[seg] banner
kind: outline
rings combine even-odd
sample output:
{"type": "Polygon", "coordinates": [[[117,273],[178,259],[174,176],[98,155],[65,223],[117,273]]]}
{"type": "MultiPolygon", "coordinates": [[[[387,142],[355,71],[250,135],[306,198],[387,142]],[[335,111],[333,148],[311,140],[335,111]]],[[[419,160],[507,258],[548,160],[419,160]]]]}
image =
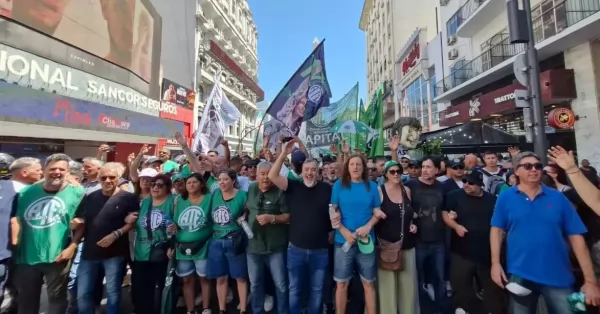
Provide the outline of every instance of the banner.
{"type": "Polygon", "coordinates": [[[194,107],[195,95],[194,91],[191,90],[173,82],[167,79],[163,79],[161,97],[162,101],[189,109],[193,110],[194,107]]]}
{"type": "Polygon", "coordinates": [[[220,86],[220,80],[221,72],[218,72],[213,79],[215,83],[207,100],[202,116],[198,125],[198,130],[194,139],[192,146],[195,152],[205,154],[209,151],[218,148],[226,133],[226,129],[240,118],[241,114],[237,108],[230,102],[220,86]]]}
{"type": "Polygon", "coordinates": [[[294,136],[299,134],[303,122],[307,121],[314,117],[320,108],[329,106],[329,101],[331,93],[328,81],[326,76],[324,50],[323,40],[313,51],[300,67],[294,74],[271,103],[266,112],[268,116],[274,118],[269,121],[264,123],[264,134],[270,138],[269,145],[272,148],[276,144],[280,136],[294,136]]]}
{"type": "Polygon", "coordinates": [[[370,157],[383,156],[384,154],[383,120],[383,84],[376,92],[365,114],[365,121],[374,131],[373,133],[368,135],[366,148],[370,157]]]}
{"type": "MultiPolygon", "coordinates": [[[[308,149],[315,152],[329,151],[330,144],[340,144],[342,139],[345,139],[352,148],[355,148],[354,134],[339,134],[330,132],[330,129],[337,123],[344,121],[357,119],[359,86],[358,83],[339,100],[328,107],[323,108],[310,120],[306,122],[306,129],[305,144],[308,149]]],[[[313,154],[313,156],[318,156],[318,154],[313,154]]]]}
{"type": "MultiPolygon", "coordinates": [[[[148,83],[154,78],[158,78],[160,59],[160,50],[162,30],[162,19],[148,0],[108,1],[63,1],[13,0],[1,12],[4,17],[11,19],[72,46],[77,47],[110,62],[118,65],[134,73],[148,83]]],[[[27,37],[21,38],[14,36],[12,40],[21,41],[25,40],[32,41],[27,37]]],[[[43,57],[53,58],[50,50],[43,57]]],[[[31,45],[37,44],[31,41],[31,45]]]]}

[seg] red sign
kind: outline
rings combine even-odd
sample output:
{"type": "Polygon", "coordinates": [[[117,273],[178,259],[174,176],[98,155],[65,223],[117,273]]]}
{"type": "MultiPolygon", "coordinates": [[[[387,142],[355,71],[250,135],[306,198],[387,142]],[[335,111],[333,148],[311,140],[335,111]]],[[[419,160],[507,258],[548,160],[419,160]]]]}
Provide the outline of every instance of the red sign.
{"type": "Polygon", "coordinates": [[[91,116],[87,113],[83,113],[78,111],[75,107],[70,105],[69,101],[65,99],[57,99],[53,112],[53,117],[58,118],[62,114],[64,118],[64,124],[69,125],[85,125],[89,126],[91,124],[92,120],[91,116]]]}
{"type": "Polygon", "coordinates": [[[420,47],[419,42],[415,43],[413,47],[407,56],[402,63],[402,69],[403,75],[404,75],[414,67],[420,57],[420,47]]]}
{"type": "Polygon", "coordinates": [[[557,108],[552,110],[548,114],[548,124],[552,127],[556,129],[568,129],[574,126],[575,120],[575,115],[570,109],[566,108],[557,108]]]}

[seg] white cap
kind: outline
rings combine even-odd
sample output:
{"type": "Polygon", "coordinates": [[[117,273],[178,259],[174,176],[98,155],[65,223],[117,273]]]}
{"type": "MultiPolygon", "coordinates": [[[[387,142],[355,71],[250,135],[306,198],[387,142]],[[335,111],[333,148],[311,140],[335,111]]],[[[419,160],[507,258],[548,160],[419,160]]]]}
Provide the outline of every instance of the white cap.
{"type": "Polygon", "coordinates": [[[405,154],[406,155],[401,155],[399,159],[406,159],[411,160],[411,157],[409,155],[405,154]]]}
{"type": "Polygon", "coordinates": [[[138,175],[138,177],[148,177],[153,178],[157,176],[159,172],[152,168],[143,168],[138,175]]]}

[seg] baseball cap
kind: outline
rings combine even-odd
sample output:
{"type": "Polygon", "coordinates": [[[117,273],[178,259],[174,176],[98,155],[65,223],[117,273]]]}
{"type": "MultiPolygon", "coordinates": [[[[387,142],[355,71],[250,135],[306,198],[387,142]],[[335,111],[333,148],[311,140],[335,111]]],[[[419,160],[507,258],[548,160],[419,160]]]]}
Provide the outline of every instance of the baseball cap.
{"type": "Polygon", "coordinates": [[[420,161],[415,159],[411,159],[409,162],[409,166],[412,166],[410,165],[420,167],[421,163],[420,161]]]}
{"type": "Polygon", "coordinates": [[[138,175],[138,177],[148,177],[153,178],[157,176],[158,174],[158,173],[155,169],[151,168],[143,168],[138,175]]]}
{"type": "Polygon", "coordinates": [[[391,160],[392,161],[387,161],[384,165],[384,172],[387,172],[389,168],[393,167],[394,166],[400,166],[398,162],[391,160]]]}
{"type": "Polygon", "coordinates": [[[260,159],[249,159],[245,161],[244,161],[243,165],[246,166],[256,166],[260,163],[260,159]]]}
{"type": "Polygon", "coordinates": [[[180,154],[182,155],[178,155],[174,160],[175,162],[182,163],[186,161],[187,159],[186,155],[184,154],[180,154]]]}
{"type": "Polygon", "coordinates": [[[183,180],[184,178],[181,173],[177,173],[173,175],[172,175],[171,179],[173,183],[174,182],[179,180],[183,180]]]}
{"type": "Polygon", "coordinates": [[[160,162],[162,165],[163,161],[162,160],[155,156],[152,156],[147,159],[146,160],[146,164],[151,164],[156,162],[160,162]]]}
{"type": "Polygon", "coordinates": [[[291,163],[294,164],[303,164],[306,159],[306,155],[300,150],[295,150],[291,155],[291,163]]]}
{"type": "Polygon", "coordinates": [[[402,159],[406,159],[410,160],[412,158],[407,154],[403,155],[401,155],[399,159],[401,160],[402,159]]]}
{"type": "Polygon", "coordinates": [[[511,275],[509,278],[508,282],[505,287],[508,291],[518,296],[526,296],[530,295],[532,291],[530,287],[531,287],[532,283],[527,280],[520,277],[519,276],[511,275]]]}
{"type": "Polygon", "coordinates": [[[361,253],[365,254],[369,254],[373,252],[374,251],[374,247],[373,240],[370,234],[364,237],[358,237],[356,242],[361,253]]]}
{"type": "Polygon", "coordinates": [[[462,159],[458,158],[453,158],[455,159],[451,159],[447,161],[446,160],[446,165],[450,168],[457,166],[459,166],[459,165],[464,167],[464,163],[462,159]]]}
{"type": "Polygon", "coordinates": [[[463,176],[463,180],[469,181],[476,184],[480,186],[484,186],[483,173],[477,169],[475,169],[470,172],[471,173],[466,174],[463,176]]]}

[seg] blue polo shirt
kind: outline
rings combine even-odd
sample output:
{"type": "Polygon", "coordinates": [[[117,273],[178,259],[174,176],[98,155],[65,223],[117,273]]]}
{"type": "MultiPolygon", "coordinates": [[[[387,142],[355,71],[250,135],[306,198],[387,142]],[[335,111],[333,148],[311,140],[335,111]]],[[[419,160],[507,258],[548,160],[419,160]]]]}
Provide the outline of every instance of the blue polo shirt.
{"type": "MultiPolygon", "coordinates": [[[[334,184],[332,188],[331,204],[337,205],[341,213],[342,217],[341,224],[352,232],[361,227],[367,224],[372,216],[373,209],[381,207],[381,201],[376,182],[368,181],[369,187],[368,191],[364,182],[357,183],[351,182],[349,188],[341,185],[341,180],[337,180],[334,184]]],[[[345,239],[337,229],[335,235],[335,243],[341,245],[345,243],[345,239]]],[[[374,237],[374,232],[372,229],[371,236],[374,237]]]]}
{"type": "Polygon", "coordinates": [[[543,186],[541,192],[532,201],[514,186],[499,195],[491,222],[491,226],[503,229],[507,235],[507,269],[509,274],[513,274],[537,283],[553,287],[568,288],[574,284],[574,278],[569,257],[569,244],[567,236],[585,234],[587,230],[577,213],[566,197],[559,191],[543,186]]]}

